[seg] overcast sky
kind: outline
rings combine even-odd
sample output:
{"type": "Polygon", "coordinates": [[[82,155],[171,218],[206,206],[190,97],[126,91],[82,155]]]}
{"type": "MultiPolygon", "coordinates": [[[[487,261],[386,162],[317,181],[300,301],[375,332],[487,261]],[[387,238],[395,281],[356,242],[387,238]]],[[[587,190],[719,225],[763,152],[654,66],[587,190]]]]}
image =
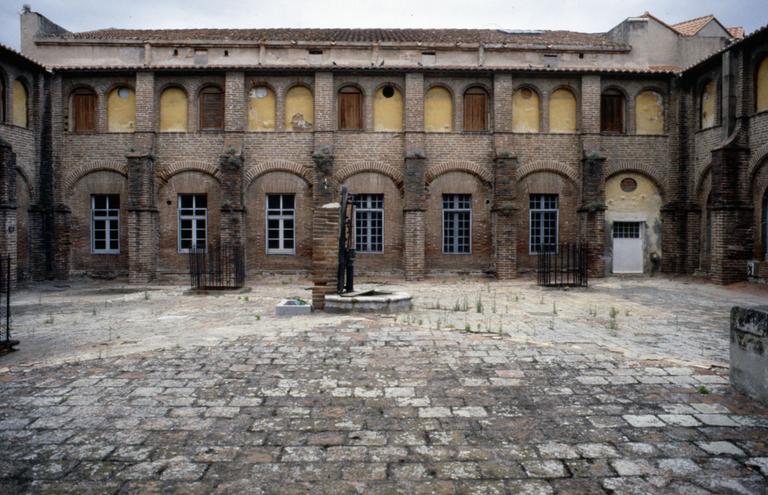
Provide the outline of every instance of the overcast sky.
{"type": "MultiPolygon", "coordinates": [[[[38,0],[31,3],[32,9],[71,31],[85,31],[109,27],[146,28],[228,27],[233,28],[276,27],[395,27],[408,28],[431,27],[538,29],[562,29],[586,32],[604,32],[626,18],[649,11],[666,22],[672,23],[712,13],[727,26],[744,26],[748,33],[768,23],[768,9],[765,0],[453,0],[428,1],[406,0],[294,0],[290,2],[259,0],[38,0]]],[[[19,49],[19,13],[24,3],[13,0],[0,0],[0,43],[19,49]]]]}

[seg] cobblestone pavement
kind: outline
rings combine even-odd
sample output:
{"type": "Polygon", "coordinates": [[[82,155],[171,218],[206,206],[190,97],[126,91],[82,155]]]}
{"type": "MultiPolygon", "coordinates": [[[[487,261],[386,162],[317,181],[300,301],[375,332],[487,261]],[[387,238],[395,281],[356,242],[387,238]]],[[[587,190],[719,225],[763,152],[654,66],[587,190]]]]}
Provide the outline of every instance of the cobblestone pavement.
{"type": "Polygon", "coordinates": [[[526,344],[501,335],[421,328],[379,318],[316,326],[309,330],[270,330],[209,346],[155,351],[54,366],[12,369],[0,374],[0,493],[193,493],[539,494],[611,493],[616,494],[765,494],[768,472],[768,411],[730,391],[723,370],[686,367],[663,361],[635,361],[592,344],[526,344]]]}

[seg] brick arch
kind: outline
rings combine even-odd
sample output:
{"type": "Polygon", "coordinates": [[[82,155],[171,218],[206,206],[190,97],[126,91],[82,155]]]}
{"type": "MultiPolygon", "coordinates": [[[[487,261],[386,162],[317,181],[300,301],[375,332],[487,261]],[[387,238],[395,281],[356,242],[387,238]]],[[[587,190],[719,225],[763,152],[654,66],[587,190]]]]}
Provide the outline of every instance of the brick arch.
{"type": "Polygon", "coordinates": [[[441,175],[451,172],[465,172],[474,175],[487,184],[493,183],[493,175],[491,171],[484,167],[474,162],[453,160],[440,163],[429,167],[426,172],[425,177],[426,184],[430,184],[435,179],[441,175]]]}
{"type": "Polygon", "coordinates": [[[705,181],[710,174],[712,166],[711,162],[704,167],[698,175],[696,179],[694,192],[697,197],[700,194],[705,181]]]}
{"type": "Polygon", "coordinates": [[[206,162],[194,161],[173,161],[168,163],[156,172],[156,176],[164,186],[174,175],[185,172],[199,172],[210,176],[220,182],[219,171],[216,166],[206,162]]]}
{"type": "Polygon", "coordinates": [[[33,197],[34,189],[33,183],[31,181],[27,173],[20,166],[16,165],[15,168],[16,173],[21,177],[25,184],[31,199],[33,197]]]}
{"type": "Polygon", "coordinates": [[[606,179],[621,173],[636,173],[644,176],[652,181],[664,198],[664,187],[659,177],[658,169],[654,165],[628,160],[608,160],[606,164],[605,175],[606,179]]]}
{"type": "Polygon", "coordinates": [[[354,175],[367,172],[372,173],[378,173],[389,177],[395,184],[398,188],[402,188],[404,180],[402,172],[394,167],[385,163],[377,161],[363,161],[344,167],[335,174],[335,179],[340,183],[354,175]]]}
{"type": "Polygon", "coordinates": [[[521,181],[527,176],[534,173],[547,171],[556,173],[570,179],[573,183],[578,184],[579,182],[578,172],[571,167],[560,162],[552,160],[535,160],[526,163],[519,167],[517,173],[517,180],[521,181]]]}
{"type": "Polygon", "coordinates": [[[304,180],[310,185],[312,184],[312,168],[303,166],[297,163],[285,160],[271,160],[264,162],[260,162],[246,170],[244,177],[244,184],[246,188],[254,181],[261,176],[267,173],[280,171],[290,173],[296,175],[304,180]]]}
{"type": "Polygon", "coordinates": [[[768,162],[768,144],[765,144],[757,150],[753,157],[750,161],[748,167],[748,171],[747,176],[750,183],[752,182],[755,176],[758,172],[762,165],[768,162]]]}
{"type": "Polygon", "coordinates": [[[110,161],[97,161],[87,162],[71,170],[63,179],[63,185],[66,191],[70,191],[75,184],[85,176],[98,171],[107,171],[117,173],[127,178],[128,172],[127,163],[115,159],[110,161]]]}

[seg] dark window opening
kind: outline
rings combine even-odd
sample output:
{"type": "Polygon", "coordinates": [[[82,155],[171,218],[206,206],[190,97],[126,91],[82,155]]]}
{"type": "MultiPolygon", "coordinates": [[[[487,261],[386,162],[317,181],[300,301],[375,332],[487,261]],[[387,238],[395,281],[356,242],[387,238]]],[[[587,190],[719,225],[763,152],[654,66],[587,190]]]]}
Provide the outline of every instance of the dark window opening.
{"type": "Polygon", "coordinates": [[[637,188],[637,183],[635,179],[631,178],[625,178],[620,181],[620,186],[623,192],[628,192],[626,193],[634,192],[637,188]]]}
{"type": "Polygon", "coordinates": [[[529,198],[529,250],[530,254],[536,254],[557,251],[559,214],[559,198],[557,194],[532,194],[529,198]]]}
{"type": "Polygon", "coordinates": [[[471,254],[471,195],[467,194],[443,194],[443,253],[448,254],[471,254]]]}
{"type": "Polygon", "coordinates": [[[601,132],[607,133],[622,134],[625,132],[624,124],[625,104],[625,100],[623,94],[617,90],[608,90],[601,95],[601,132]]]}
{"type": "Polygon", "coordinates": [[[394,88],[391,86],[386,86],[382,89],[382,93],[385,98],[390,98],[394,96],[395,92],[394,88]]]}

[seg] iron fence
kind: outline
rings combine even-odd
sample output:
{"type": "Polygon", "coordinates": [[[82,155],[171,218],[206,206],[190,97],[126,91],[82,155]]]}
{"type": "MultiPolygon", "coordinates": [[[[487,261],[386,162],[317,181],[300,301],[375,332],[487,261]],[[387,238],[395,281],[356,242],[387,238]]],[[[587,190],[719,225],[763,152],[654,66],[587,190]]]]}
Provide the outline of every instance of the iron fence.
{"type": "Polygon", "coordinates": [[[192,248],[189,252],[189,265],[192,288],[200,290],[222,290],[243,288],[245,281],[245,270],[244,249],[241,244],[228,244],[223,246],[217,245],[212,245],[205,248],[192,248]]]}
{"type": "Polygon", "coordinates": [[[561,243],[554,249],[537,255],[538,265],[537,269],[538,285],[548,287],[588,287],[588,243],[561,243]]]}

